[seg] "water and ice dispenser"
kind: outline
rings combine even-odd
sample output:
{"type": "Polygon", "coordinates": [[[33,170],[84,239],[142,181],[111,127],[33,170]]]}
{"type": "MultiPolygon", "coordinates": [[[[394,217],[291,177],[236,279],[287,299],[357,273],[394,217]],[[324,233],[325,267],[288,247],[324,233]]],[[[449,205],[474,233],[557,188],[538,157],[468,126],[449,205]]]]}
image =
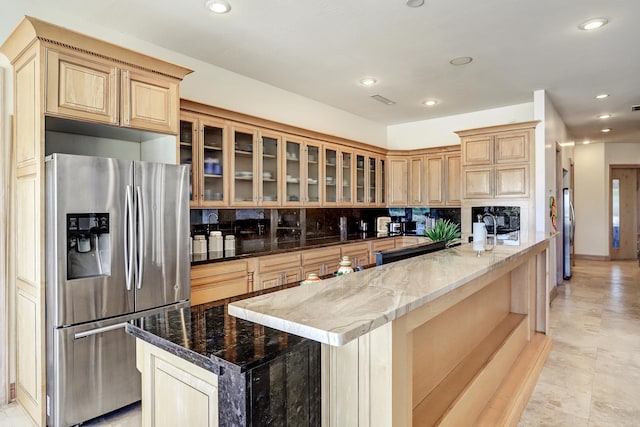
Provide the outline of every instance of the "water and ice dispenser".
{"type": "Polygon", "coordinates": [[[108,213],[75,213],[67,215],[67,279],[76,279],[99,276],[110,276],[110,225],[108,213]]]}

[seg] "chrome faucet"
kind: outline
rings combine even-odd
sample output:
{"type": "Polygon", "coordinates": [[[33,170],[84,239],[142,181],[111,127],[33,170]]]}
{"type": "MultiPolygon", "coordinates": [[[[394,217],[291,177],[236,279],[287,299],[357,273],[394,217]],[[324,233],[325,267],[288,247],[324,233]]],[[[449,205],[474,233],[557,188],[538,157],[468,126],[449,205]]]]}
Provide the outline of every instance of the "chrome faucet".
{"type": "MultiPolygon", "coordinates": [[[[488,216],[488,217],[492,218],[493,222],[492,250],[494,248],[497,243],[497,228],[498,226],[496,216],[488,212],[483,214],[481,218],[482,222],[484,222],[484,218],[488,216]]],[[[489,234],[487,230],[487,238],[489,238],[489,234]]]]}
{"type": "Polygon", "coordinates": [[[219,218],[218,214],[214,211],[212,211],[212,212],[208,214],[207,225],[208,232],[209,231],[211,231],[211,216],[213,215],[215,218],[215,222],[218,223],[219,219],[219,218]]]}

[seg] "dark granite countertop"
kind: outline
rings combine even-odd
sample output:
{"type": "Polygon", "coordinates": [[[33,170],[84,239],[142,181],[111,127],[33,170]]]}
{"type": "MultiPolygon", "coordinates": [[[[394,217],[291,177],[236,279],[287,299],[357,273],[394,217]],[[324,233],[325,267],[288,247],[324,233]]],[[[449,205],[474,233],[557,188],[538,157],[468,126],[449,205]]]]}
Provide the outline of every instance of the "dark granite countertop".
{"type": "Polygon", "coordinates": [[[233,251],[213,252],[202,254],[192,254],[191,265],[197,265],[267,255],[291,252],[295,251],[325,247],[336,245],[354,243],[400,236],[377,235],[376,233],[358,233],[356,234],[349,234],[346,239],[342,239],[338,236],[306,237],[308,238],[293,241],[273,242],[267,238],[253,249],[237,249],[233,251]]]}
{"type": "MultiPolygon", "coordinates": [[[[226,368],[243,372],[268,361],[288,351],[306,340],[300,337],[237,318],[228,314],[227,307],[229,302],[258,295],[266,291],[259,291],[232,298],[185,308],[171,310],[139,319],[135,324],[128,324],[126,330],[131,334],[203,368],[221,376],[226,368]]],[[[280,290],[289,286],[270,288],[269,292],[280,290]]]]}

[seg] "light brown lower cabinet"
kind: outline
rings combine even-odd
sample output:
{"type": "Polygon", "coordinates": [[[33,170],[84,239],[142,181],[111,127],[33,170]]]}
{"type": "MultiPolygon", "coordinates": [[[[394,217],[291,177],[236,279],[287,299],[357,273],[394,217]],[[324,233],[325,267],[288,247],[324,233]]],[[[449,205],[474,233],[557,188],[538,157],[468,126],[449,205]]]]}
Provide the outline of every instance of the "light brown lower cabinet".
{"type": "Polygon", "coordinates": [[[265,256],[257,258],[257,270],[253,290],[260,290],[295,282],[302,281],[301,260],[300,252],[289,253],[265,256]]]}
{"type": "Polygon", "coordinates": [[[354,268],[360,266],[362,266],[370,264],[370,242],[362,242],[358,243],[353,243],[345,245],[341,247],[341,257],[348,256],[350,259],[354,268]]]}
{"type": "Polygon", "coordinates": [[[142,376],[142,425],[149,427],[162,426],[190,426],[217,427],[219,415],[218,404],[218,376],[211,372],[201,368],[140,339],[136,339],[136,365],[142,376]]]}
{"type": "Polygon", "coordinates": [[[341,255],[341,250],[339,246],[332,246],[324,248],[306,250],[302,251],[302,261],[303,277],[307,277],[309,273],[314,273],[320,276],[332,273],[332,272],[337,271],[341,255]]]}
{"type": "Polygon", "coordinates": [[[208,264],[198,265],[191,267],[191,304],[195,305],[246,293],[252,290],[250,261],[246,260],[235,260],[208,264]]]}

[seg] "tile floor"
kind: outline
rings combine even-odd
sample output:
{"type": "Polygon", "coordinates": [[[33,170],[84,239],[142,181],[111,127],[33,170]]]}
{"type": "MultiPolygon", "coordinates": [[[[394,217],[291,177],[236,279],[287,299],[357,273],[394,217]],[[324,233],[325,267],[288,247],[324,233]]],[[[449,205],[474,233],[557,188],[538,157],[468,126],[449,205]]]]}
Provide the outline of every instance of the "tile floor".
{"type": "Polygon", "coordinates": [[[637,261],[609,262],[577,261],[571,280],[558,287],[559,294],[552,303],[550,314],[550,333],[553,340],[551,352],[519,424],[520,427],[539,426],[604,427],[640,426],[640,268],[637,261]]]}
{"type": "MultiPolygon", "coordinates": [[[[640,426],[640,268],[637,262],[606,262],[578,261],[570,281],[558,287],[559,295],[552,303],[550,313],[550,333],[554,339],[551,352],[520,422],[519,427],[539,426],[610,427],[640,426]]],[[[141,425],[139,403],[84,424],[93,427],[136,427],[141,425]]],[[[29,427],[33,425],[16,403],[0,407],[0,427],[29,427]]]]}

